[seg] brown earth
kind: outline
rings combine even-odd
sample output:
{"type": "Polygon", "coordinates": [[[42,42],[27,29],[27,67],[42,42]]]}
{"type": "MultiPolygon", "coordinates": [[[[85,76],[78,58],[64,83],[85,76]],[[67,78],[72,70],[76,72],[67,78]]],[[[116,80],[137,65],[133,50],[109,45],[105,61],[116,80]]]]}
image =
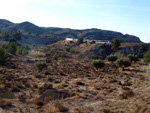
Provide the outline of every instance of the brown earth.
{"type": "Polygon", "coordinates": [[[113,63],[106,61],[104,68],[96,69],[91,66],[92,59],[82,52],[82,46],[86,49],[84,44],[79,46],[80,47],[75,47],[73,43],[63,42],[58,42],[58,43],[32,50],[29,55],[23,57],[21,56],[14,56],[9,62],[7,66],[0,66],[0,87],[0,108],[1,106],[0,112],[5,113],[55,113],[59,112],[78,113],[150,113],[150,94],[149,96],[150,88],[150,79],[149,74],[146,70],[148,66],[140,61],[139,61],[124,69],[119,68],[113,63]],[[41,71],[36,68],[34,64],[37,61],[47,61],[47,67],[41,71]],[[65,45],[66,46],[74,47],[72,51],[68,52],[64,50],[65,45]],[[56,61],[53,56],[56,52],[59,56],[59,57],[56,61]],[[15,96],[14,97],[8,92],[13,92],[15,96]],[[13,98],[4,97],[6,94],[13,98]]]}

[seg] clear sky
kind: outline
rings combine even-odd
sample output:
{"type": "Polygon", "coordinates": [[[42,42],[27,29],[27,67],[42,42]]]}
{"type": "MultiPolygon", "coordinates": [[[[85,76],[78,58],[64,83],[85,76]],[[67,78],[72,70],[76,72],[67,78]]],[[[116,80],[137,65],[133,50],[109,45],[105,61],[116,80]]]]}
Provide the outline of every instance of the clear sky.
{"type": "Polygon", "coordinates": [[[25,21],[29,21],[39,26],[46,27],[58,27],[69,28],[78,29],[97,28],[107,30],[111,30],[121,32],[124,34],[129,34],[137,36],[144,42],[149,42],[150,40],[150,0],[0,0],[0,18],[9,20],[13,22],[18,23],[25,21]]]}

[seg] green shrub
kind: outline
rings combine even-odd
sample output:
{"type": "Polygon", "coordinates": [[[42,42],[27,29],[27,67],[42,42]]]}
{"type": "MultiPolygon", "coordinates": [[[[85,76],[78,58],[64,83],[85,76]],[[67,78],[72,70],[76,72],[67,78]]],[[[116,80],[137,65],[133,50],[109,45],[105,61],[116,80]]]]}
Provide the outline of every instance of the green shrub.
{"type": "Polygon", "coordinates": [[[29,52],[30,48],[26,45],[20,45],[18,46],[17,47],[17,52],[15,52],[19,55],[27,55],[29,52]]]}
{"type": "Polygon", "coordinates": [[[145,62],[149,63],[150,61],[150,49],[144,54],[143,58],[144,56],[144,62],[145,62]]]}
{"type": "Polygon", "coordinates": [[[115,52],[119,49],[121,41],[122,40],[118,39],[115,38],[111,40],[111,47],[112,45],[111,50],[115,52]]]}
{"type": "Polygon", "coordinates": [[[136,61],[134,62],[139,61],[139,59],[137,55],[132,54],[128,54],[127,56],[131,62],[136,61]]]}
{"type": "Polygon", "coordinates": [[[17,47],[17,43],[16,42],[12,42],[9,44],[8,51],[8,52],[14,55],[16,54],[17,47]]]}
{"type": "Polygon", "coordinates": [[[56,52],[54,55],[54,59],[56,60],[60,57],[59,56],[56,52]]]}
{"type": "Polygon", "coordinates": [[[4,49],[0,47],[0,65],[5,65],[7,62],[7,58],[8,60],[6,53],[4,49]]]}
{"type": "Polygon", "coordinates": [[[83,39],[84,38],[80,37],[77,39],[77,45],[81,45],[79,44],[83,43],[83,39]]]}
{"type": "Polygon", "coordinates": [[[104,61],[100,60],[93,60],[91,64],[91,65],[97,69],[103,67],[104,67],[105,63],[104,65],[104,61]]]}
{"type": "Polygon", "coordinates": [[[131,61],[129,59],[125,58],[120,58],[122,59],[117,59],[116,64],[117,62],[117,66],[122,67],[127,67],[131,65],[131,61]]]}
{"type": "Polygon", "coordinates": [[[118,57],[114,55],[111,55],[106,58],[109,62],[110,61],[113,62],[117,60],[118,58],[118,57]]]}
{"type": "Polygon", "coordinates": [[[47,67],[47,66],[46,62],[39,61],[35,63],[35,66],[40,70],[41,70],[47,67]]]}
{"type": "Polygon", "coordinates": [[[106,55],[105,50],[106,49],[100,49],[100,51],[99,52],[102,57],[104,57],[106,55]]]}

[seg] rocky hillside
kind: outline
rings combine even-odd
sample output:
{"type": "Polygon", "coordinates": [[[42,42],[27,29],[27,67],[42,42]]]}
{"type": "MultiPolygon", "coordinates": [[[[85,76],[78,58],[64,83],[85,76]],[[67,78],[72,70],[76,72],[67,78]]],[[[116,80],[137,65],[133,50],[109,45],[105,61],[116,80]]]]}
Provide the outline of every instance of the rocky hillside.
{"type": "MultiPolygon", "coordinates": [[[[133,42],[133,43],[137,42],[141,42],[139,38],[135,36],[126,34],[125,35],[119,32],[104,30],[98,29],[94,29],[76,30],[67,28],[63,28],[47,27],[48,28],[43,27],[39,27],[29,22],[17,23],[13,23],[7,20],[0,19],[0,26],[1,32],[14,31],[21,31],[23,36],[21,37],[26,38],[26,37],[31,38],[35,38],[36,41],[36,37],[43,38],[47,38],[43,40],[48,43],[47,44],[51,44],[53,41],[54,40],[63,40],[68,37],[71,38],[75,38],[82,37],[89,40],[95,40],[110,41],[114,38],[118,38],[123,40],[127,42],[133,42]]],[[[41,40],[38,42],[34,44],[40,43],[42,44],[46,44],[41,42],[41,40]]]]}
{"type": "MultiPolygon", "coordinates": [[[[101,44],[96,44],[84,43],[78,46],[77,47],[75,42],[67,41],[59,41],[59,42],[46,46],[35,48],[29,52],[27,56],[13,55],[9,60],[6,66],[0,66],[0,113],[150,113],[150,94],[149,96],[150,88],[150,77],[148,71],[146,73],[147,65],[142,62],[142,58],[140,61],[132,63],[131,67],[127,67],[123,70],[115,65],[115,61],[114,63],[104,60],[105,66],[99,69],[97,69],[91,66],[92,61],[90,52],[86,51],[90,51],[96,54],[97,48],[108,46],[101,44]],[[45,62],[47,66],[41,70],[35,65],[37,61],[45,62]],[[70,50],[68,50],[64,47],[70,47],[70,50]],[[58,54],[58,58],[56,60],[56,54],[58,54]]],[[[134,47],[140,44],[125,44],[120,47],[134,47]]]]}

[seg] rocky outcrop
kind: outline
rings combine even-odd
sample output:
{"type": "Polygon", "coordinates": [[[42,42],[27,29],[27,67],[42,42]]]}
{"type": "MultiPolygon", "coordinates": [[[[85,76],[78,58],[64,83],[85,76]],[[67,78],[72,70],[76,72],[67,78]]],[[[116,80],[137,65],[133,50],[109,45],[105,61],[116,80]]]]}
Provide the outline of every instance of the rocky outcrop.
{"type": "Polygon", "coordinates": [[[133,44],[129,45],[129,44],[126,46],[120,47],[120,50],[119,48],[118,53],[125,55],[130,54],[135,54],[139,56],[145,52],[150,48],[150,44],[133,44]]]}

